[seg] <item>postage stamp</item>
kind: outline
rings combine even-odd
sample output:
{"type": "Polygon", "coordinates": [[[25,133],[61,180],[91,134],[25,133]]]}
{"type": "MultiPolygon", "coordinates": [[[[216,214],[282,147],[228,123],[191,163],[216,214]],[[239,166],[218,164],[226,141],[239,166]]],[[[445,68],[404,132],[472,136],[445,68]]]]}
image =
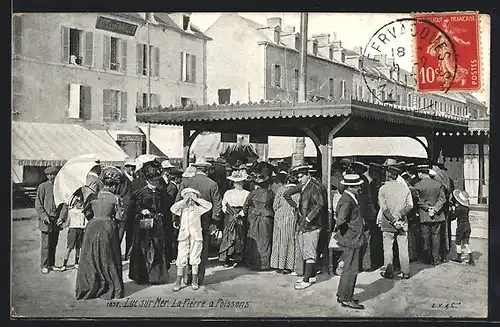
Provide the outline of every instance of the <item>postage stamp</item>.
{"type": "Polygon", "coordinates": [[[416,22],[415,49],[417,68],[417,90],[421,92],[464,91],[475,91],[481,89],[481,74],[479,16],[477,12],[451,12],[449,13],[416,13],[412,15],[416,22]]]}

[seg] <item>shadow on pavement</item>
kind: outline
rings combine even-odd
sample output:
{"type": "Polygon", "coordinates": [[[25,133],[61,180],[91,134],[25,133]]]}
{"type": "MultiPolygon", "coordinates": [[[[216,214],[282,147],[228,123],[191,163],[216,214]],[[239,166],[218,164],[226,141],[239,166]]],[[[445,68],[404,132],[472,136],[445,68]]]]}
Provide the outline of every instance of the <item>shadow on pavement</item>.
{"type": "Polygon", "coordinates": [[[381,278],[370,284],[357,284],[356,287],[364,290],[360,293],[354,295],[355,298],[361,303],[375,298],[382,294],[389,292],[393,288],[395,284],[395,279],[389,279],[381,277],[381,278]]]}
{"type": "Polygon", "coordinates": [[[233,268],[230,268],[222,270],[218,270],[209,275],[206,275],[204,281],[203,285],[211,285],[220,283],[232,280],[240,276],[252,274],[255,274],[256,272],[251,271],[247,268],[243,267],[237,267],[233,268]]]}
{"type": "Polygon", "coordinates": [[[128,281],[124,283],[124,297],[127,297],[132,295],[142,290],[151,286],[152,285],[146,284],[140,285],[133,281],[128,281]]]}

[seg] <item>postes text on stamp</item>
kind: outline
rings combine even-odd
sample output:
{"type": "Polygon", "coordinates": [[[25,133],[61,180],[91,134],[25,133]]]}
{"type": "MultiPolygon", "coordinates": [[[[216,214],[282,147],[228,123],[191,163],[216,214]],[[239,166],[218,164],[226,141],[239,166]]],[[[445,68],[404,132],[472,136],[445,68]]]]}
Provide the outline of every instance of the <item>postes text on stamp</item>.
{"type": "Polygon", "coordinates": [[[453,13],[416,13],[412,15],[416,20],[415,48],[417,68],[417,91],[424,92],[474,91],[481,89],[481,81],[479,31],[479,15],[475,12],[457,12],[453,13]],[[429,28],[429,22],[438,27],[441,32],[433,33],[429,28]],[[453,56],[449,46],[453,46],[457,56],[453,56]]]}

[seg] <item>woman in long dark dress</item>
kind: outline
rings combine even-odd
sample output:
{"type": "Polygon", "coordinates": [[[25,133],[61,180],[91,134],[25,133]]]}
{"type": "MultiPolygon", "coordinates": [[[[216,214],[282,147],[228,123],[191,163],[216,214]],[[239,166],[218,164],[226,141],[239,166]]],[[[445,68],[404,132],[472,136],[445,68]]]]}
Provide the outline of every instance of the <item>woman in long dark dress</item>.
{"type": "Polygon", "coordinates": [[[163,188],[159,187],[161,176],[161,165],[154,160],[144,164],[143,171],[143,175],[146,179],[147,185],[133,192],[127,210],[127,216],[133,226],[133,240],[130,252],[129,278],[140,284],[164,284],[168,282],[168,272],[170,265],[172,253],[171,252],[173,239],[172,222],[170,211],[173,200],[169,194],[163,188]]]}
{"type": "Polygon", "coordinates": [[[244,259],[247,266],[252,269],[265,271],[271,269],[270,262],[272,248],[273,226],[274,210],[273,212],[274,193],[268,189],[268,185],[269,177],[260,175],[255,179],[256,189],[250,192],[246,200],[240,215],[246,216],[248,221],[248,230],[245,244],[244,259]]]}
{"type": "Polygon", "coordinates": [[[114,219],[121,220],[123,209],[120,198],[115,194],[116,188],[120,181],[121,172],[114,167],[105,167],[101,175],[103,186],[101,190],[90,203],[91,207],[89,211],[92,217],[86,227],[82,244],[81,254],[76,283],[76,299],[92,299],[99,298],[108,300],[123,297],[123,286],[121,252],[117,228],[114,219]]]}

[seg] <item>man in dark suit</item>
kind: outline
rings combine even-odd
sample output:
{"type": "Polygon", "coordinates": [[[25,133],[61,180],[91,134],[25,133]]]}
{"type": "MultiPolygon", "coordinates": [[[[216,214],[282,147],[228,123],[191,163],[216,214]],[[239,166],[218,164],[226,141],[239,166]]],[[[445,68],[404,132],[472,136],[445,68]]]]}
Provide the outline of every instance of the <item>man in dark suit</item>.
{"type": "Polygon", "coordinates": [[[35,208],[39,218],[39,229],[41,232],[41,273],[46,274],[54,268],[55,260],[55,254],[59,236],[60,228],[56,225],[59,217],[60,209],[56,207],[54,197],[54,180],[58,170],[54,167],[49,167],[44,171],[48,180],[40,184],[37,189],[37,194],[35,200],[35,208]]]}
{"type": "Polygon", "coordinates": [[[346,187],[337,205],[336,230],[335,238],[343,251],[343,257],[344,265],[341,275],[337,292],[337,301],[344,307],[348,307],[356,309],[365,309],[358,301],[353,299],[354,290],[360,265],[360,249],[365,243],[365,223],[362,216],[357,196],[361,189],[363,182],[358,174],[346,174],[341,184],[346,187]]]}
{"type": "MultiPolygon", "coordinates": [[[[186,179],[181,182],[175,202],[181,200],[181,191],[185,188],[192,188],[200,192],[201,198],[212,203],[212,210],[204,214],[201,218],[203,237],[203,248],[201,258],[201,262],[199,266],[198,279],[198,284],[202,286],[204,278],[206,266],[208,261],[208,255],[210,236],[210,227],[212,224],[220,219],[222,208],[221,198],[218,187],[216,182],[211,179],[207,176],[207,171],[210,166],[206,159],[201,157],[197,159],[197,161],[191,165],[196,168],[196,172],[195,176],[186,179]]],[[[190,284],[191,278],[190,268],[188,267],[185,280],[186,284],[190,284]]]]}
{"type": "Polygon", "coordinates": [[[296,175],[299,181],[298,185],[285,191],[283,197],[292,207],[296,208],[299,250],[302,254],[302,257],[305,262],[305,271],[303,279],[298,279],[295,289],[300,290],[309,287],[312,283],[316,282],[316,270],[317,250],[320,233],[324,222],[322,215],[325,204],[321,187],[314,181],[310,175],[308,165],[301,164],[297,166],[292,170],[296,175]],[[300,197],[298,205],[292,198],[292,195],[300,193],[300,197]]]}
{"type": "Polygon", "coordinates": [[[440,235],[441,226],[445,220],[443,209],[446,202],[446,192],[445,187],[442,183],[431,178],[429,174],[430,169],[430,165],[420,165],[417,167],[419,176],[421,180],[414,187],[418,191],[419,203],[418,201],[419,214],[424,242],[424,250],[426,253],[428,263],[430,263],[436,267],[439,263],[440,235]]]}

